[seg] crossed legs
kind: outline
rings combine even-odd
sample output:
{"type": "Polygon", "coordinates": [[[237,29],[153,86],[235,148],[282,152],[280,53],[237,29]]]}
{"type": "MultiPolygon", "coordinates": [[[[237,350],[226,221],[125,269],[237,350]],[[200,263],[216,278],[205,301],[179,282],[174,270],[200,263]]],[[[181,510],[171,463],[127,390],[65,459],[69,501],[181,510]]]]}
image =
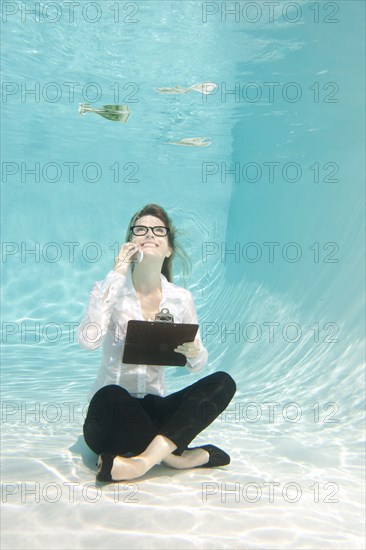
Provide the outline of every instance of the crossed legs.
{"type": "Polygon", "coordinates": [[[113,385],[102,388],[92,399],[84,426],[84,436],[89,447],[97,453],[109,453],[115,455],[111,472],[113,480],[129,480],[143,475],[156,464],[161,462],[173,468],[182,469],[195,467],[206,464],[209,459],[209,453],[201,448],[187,450],[188,444],[225,409],[235,393],[236,385],[232,378],[226,372],[217,372],[204,378],[182,390],[166,397],[148,395],[142,400],[134,398],[123,388],[113,385]]]}

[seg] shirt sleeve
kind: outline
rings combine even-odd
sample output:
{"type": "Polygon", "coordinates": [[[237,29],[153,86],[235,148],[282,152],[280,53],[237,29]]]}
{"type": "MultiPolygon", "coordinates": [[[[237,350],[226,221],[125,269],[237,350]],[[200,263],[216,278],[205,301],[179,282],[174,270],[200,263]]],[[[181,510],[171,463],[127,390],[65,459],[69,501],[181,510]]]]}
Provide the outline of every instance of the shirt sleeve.
{"type": "MultiPolygon", "coordinates": [[[[196,357],[192,358],[187,358],[186,367],[190,372],[197,372],[201,370],[206,366],[208,358],[208,353],[207,349],[203,345],[200,332],[200,328],[199,327],[196,336],[198,340],[200,345],[200,349],[199,353],[196,357]]],[[[198,320],[196,311],[191,291],[188,291],[186,303],[185,305],[186,307],[184,314],[184,321],[182,322],[189,323],[198,324],[198,320]]]]}
{"type": "Polygon", "coordinates": [[[79,325],[76,332],[77,340],[80,346],[85,349],[93,350],[98,348],[103,344],[104,338],[107,332],[113,308],[118,299],[122,296],[122,290],[126,281],[126,277],[113,270],[109,272],[103,281],[97,281],[94,285],[90,293],[88,305],[82,320],[79,325]]]}

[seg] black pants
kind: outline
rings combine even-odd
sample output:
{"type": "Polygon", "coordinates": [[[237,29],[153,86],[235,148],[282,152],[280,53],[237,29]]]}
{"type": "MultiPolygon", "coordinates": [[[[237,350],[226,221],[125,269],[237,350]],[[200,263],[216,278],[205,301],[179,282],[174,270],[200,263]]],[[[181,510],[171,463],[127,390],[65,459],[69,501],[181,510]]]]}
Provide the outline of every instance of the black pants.
{"type": "Polygon", "coordinates": [[[219,415],[228,405],[236,391],[236,383],[228,373],[219,371],[207,376],[180,391],[174,393],[165,397],[149,394],[141,398],[132,397],[127,390],[117,385],[111,385],[101,388],[93,397],[90,403],[83,430],[86,443],[97,454],[104,452],[128,456],[134,456],[143,452],[156,435],[160,434],[170,439],[177,447],[173,454],[181,455],[191,441],[219,415]]]}

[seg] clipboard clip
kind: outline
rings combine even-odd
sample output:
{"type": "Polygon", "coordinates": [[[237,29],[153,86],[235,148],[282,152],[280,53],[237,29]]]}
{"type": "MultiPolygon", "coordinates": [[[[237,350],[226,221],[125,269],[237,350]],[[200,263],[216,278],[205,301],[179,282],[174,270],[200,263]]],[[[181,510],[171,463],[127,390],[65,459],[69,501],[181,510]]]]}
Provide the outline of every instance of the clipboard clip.
{"type": "Polygon", "coordinates": [[[172,314],[170,313],[168,308],[162,308],[160,312],[156,314],[155,319],[155,321],[166,322],[170,322],[174,323],[174,318],[172,314]]]}

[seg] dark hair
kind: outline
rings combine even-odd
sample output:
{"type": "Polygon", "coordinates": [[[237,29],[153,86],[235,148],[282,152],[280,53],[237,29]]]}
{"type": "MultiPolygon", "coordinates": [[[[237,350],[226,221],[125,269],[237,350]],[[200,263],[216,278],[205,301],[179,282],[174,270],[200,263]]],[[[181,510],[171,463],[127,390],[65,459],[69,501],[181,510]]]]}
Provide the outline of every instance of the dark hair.
{"type": "MultiPolygon", "coordinates": [[[[170,229],[168,233],[168,243],[172,250],[171,256],[165,258],[162,267],[161,272],[169,282],[172,282],[173,274],[172,264],[176,256],[178,256],[182,262],[184,273],[186,276],[191,269],[191,262],[184,250],[177,242],[177,234],[179,233],[174,226],[171,219],[168,214],[163,208],[156,204],[147,204],[140,210],[133,215],[127,229],[125,241],[128,242],[131,238],[131,231],[130,227],[136,224],[136,221],[140,218],[144,216],[150,215],[158,218],[162,221],[164,225],[170,229]]],[[[134,266],[132,263],[132,270],[134,266]]]]}

